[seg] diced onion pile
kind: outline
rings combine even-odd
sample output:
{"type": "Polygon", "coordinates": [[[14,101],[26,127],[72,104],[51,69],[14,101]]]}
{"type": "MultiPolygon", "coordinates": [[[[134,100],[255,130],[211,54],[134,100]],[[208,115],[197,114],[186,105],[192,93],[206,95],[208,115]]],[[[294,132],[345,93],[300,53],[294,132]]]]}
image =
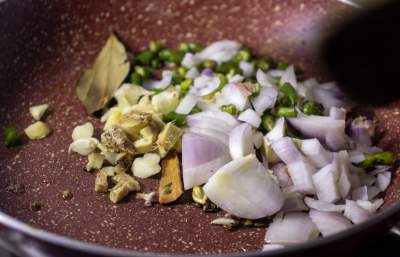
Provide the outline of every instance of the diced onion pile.
{"type": "MultiPolygon", "coordinates": [[[[151,105],[154,112],[184,128],[181,145],[183,186],[186,191],[201,185],[210,201],[233,216],[252,220],[273,216],[265,237],[266,243],[265,249],[275,249],[339,232],[371,217],[383,203],[381,195],[390,184],[393,155],[373,145],[374,123],[364,117],[346,117],[346,112],[352,105],[334,82],[320,84],[314,79],[298,81],[294,67],[286,64],[275,65],[260,58],[255,58],[249,49],[234,41],[224,40],[212,44],[200,51],[187,51],[178,65],[184,72],[184,78],[176,83],[175,70],[164,69],[161,80],[146,78],[141,86],[125,84],[114,94],[118,105],[109,110],[103,118],[106,127],[114,122],[113,118],[138,107],[138,101],[142,106],[151,105]]],[[[87,155],[94,143],[92,129],[83,127],[74,131],[74,142],[69,150],[87,155]]],[[[222,218],[213,224],[231,224],[233,220],[222,218]]],[[[159,172],[159,166],[155,165],[150,175],[159,172]]],[[[133,164],[140,165],[139,159],[133,164]]]]}

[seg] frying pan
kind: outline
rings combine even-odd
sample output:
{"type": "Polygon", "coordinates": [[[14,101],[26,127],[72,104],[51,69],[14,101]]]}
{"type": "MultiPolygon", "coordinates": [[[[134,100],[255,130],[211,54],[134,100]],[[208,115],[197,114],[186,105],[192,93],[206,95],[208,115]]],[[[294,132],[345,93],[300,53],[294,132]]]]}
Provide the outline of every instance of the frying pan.
{"type": "MultiPolygon", "coordinates": [[[[49,103],[50,111],[46,121],[53,130],[52,136],[39,141],[24,141],[18,147],[8,148],[0,144],[0,222],[3,227],[0,239],[1,245],[19,256],[145,256],[187,254],[201,255],[206,254],[214,255],[231,253],[230,256],[322,256],[334,256],[350,254],[396,225],[400,217],[400,178],[394,170],[394,180],[385,196],[383,211],[367,222],[335,235],[271,252],[260,252],[265,232],[264,228],[241,229],[230,232],[208,224],[220,214],[202,212],[184,196],[177,204],[165,206],[144,207],[142,202],[131,197],[117,205],[111,204],[107,196],[94,193],[94,176],[83,171],[84,158],[68,154],[66,150],[71,141],[70,134],[75,125],[88,121],[96,124],[98,134],[101,128],[98,119],[87,115],[75,95],[75,84],[85,68],[89,67],[110,33],[114,31],[131,51],[141,50],[153,39],[172,47],[179,42],[199,42],[205,44],[222,39],[235,39],[263,54],[294,64],[307,76],[315,76],[321,79],[329,79],[318,61],[316,41],[332,28],[333,24],[356,10],[333,0],[181,0],[174,1],[150,0],[133,1],[115,0],[29,0],[2,0],[0,4],[0,128],[12,125],[22,129],[33,122],[27,108],[34,104],[49,103]],[[9,185],[24,184],[25,192],[10,191],[9,185]],[[74,197],[68,201],[61,198],[64,190],[71,190],[74,197]],[[35,212],[30,205],[40,201],[41,209],[35,212]]],[[[382,138],[378,141],[381,147],[400,153],[400,119],[399,102],[373,109],[363,105],[360,111],[377,118],[382,138]]],[[[146,192],[157,188],[157,179],[148,179],[141,182],[146,192]]]]}

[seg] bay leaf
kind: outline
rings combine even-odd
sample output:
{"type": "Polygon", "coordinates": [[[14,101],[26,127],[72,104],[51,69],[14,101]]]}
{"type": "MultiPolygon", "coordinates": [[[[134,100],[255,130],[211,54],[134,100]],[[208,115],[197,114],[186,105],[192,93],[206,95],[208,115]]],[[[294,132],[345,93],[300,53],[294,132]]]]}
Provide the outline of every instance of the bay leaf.
{"type": "Polygon", "coordinates": [[[127,54],[124,46],[117,38],[114,34],[111,34],[108,39],[105,45],[97,56],[93,65],[90,69],[86,70],[80,79],[77,84],[76,92],[79,99],[85,107],[88,113],[92,113],[103,108],[108,102],[129,73],[130,65],[127,58],[127,54]]]}

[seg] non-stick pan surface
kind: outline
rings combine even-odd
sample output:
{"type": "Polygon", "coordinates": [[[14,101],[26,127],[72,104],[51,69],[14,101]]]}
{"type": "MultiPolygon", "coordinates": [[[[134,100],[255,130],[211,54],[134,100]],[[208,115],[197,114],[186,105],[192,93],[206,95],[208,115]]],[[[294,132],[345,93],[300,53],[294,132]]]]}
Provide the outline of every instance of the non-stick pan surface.
{"type": "MultiPolygon", "coordinates": [[[[93,189],[94,175],[83,171],[85,159],[67,153],[73,127],[83,122],[90,121],[98,125],[97,133],[101,133],[99,120],[86,114],[75,94],[75,84],[85,68],[89,66],[111,32],[115,32],[131,51],[141,50],[152,40],[159,40],[170,47],[179,42],[198,42],[205,44],[222,39],[236,39],[260,52],[293,63],[308,76],[324,77],[316,57],[316,40],[332,28],[333,21],[341,19],[353,10],[333,0],[253,0],[249,1],[233,0],[142,1],[96,0],[81,1],[77,0],[33,1],[5,0],[0,3],[0,128],[12,125],[22,129],[33,122],[27,108],[32,105],[46,103],[50,104],[50,112],[46,120],[53,129],[51,137],[38,141],[23,141],[21,145],[11,148],[0,145],[0,210],[34,227],[90,243],[132,250],[171,253],[191,253],[202,254],[252,251],[261,249],[265,232],[263,228],[244,228],[229,233],[217,226],[211,226],[210,221],[223,214],[204,213],[184,197],[176,204],[165,206],[144,207],[143,202],[132,197],[117,205],[112,204],[106,195],[96,194],[93,189]],[[65,190],[71,190],[74,196],[71,200],[64,200],[61,193],[65,190]],[[9,185],[24,184],[25,192],[15,192],[9,185]],[[42,206],[39,211],[32,210],[31,205],[38,201],[42,206]]],[[[374,110],[362,109],[379,120],[380,131],[385,131],[379,145],[400,153],[400,114],[399,103],[374,110]]],[[[385,198],[385,207],[400,199],[400,180],[395,178],[385,198]]],[[[146,192],[157,188],[157,179],[141,180],[146,192]]]]}

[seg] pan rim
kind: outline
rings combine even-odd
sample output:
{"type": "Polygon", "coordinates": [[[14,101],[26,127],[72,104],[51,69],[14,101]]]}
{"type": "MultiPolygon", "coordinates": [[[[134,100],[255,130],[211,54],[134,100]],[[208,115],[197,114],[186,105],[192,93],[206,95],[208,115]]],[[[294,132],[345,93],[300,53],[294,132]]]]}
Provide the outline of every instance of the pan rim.
{"type": "MultiPolygon", "coordinates": [[[[94,254],[100,256],[113,256],[120,257],[125,256],[140,257],[144,256],[148,257],[171,256],[208,256],[212,257],[215,256],[250,257],[287,256],[288,254],[297,252],[301,250],[309,250],[327,245],[337,240],[346,238],[375,226],[380,223],[385,221],[390,221],[390,218],[397,215],[400,215],[400,202],[396,202],[367,221],[333,235],[327,237],[323,237],[303,243],[286,247],[282,249],[267,251],[253,251],[238,253],[212,254],[211,255],[189,254],[179,254],[148,252],[144,252],[122,249],[114,248],[92,243],[88,243],[61,235],[48,231],[32,227],[25,223],[1,211],[0,212],[0,224],[4,225],[6,228],[14,230],[38,240],[68,249],[86,253],[94,254]]],[[[396,224],[393,220],[393,226],[396,224]]]]}

